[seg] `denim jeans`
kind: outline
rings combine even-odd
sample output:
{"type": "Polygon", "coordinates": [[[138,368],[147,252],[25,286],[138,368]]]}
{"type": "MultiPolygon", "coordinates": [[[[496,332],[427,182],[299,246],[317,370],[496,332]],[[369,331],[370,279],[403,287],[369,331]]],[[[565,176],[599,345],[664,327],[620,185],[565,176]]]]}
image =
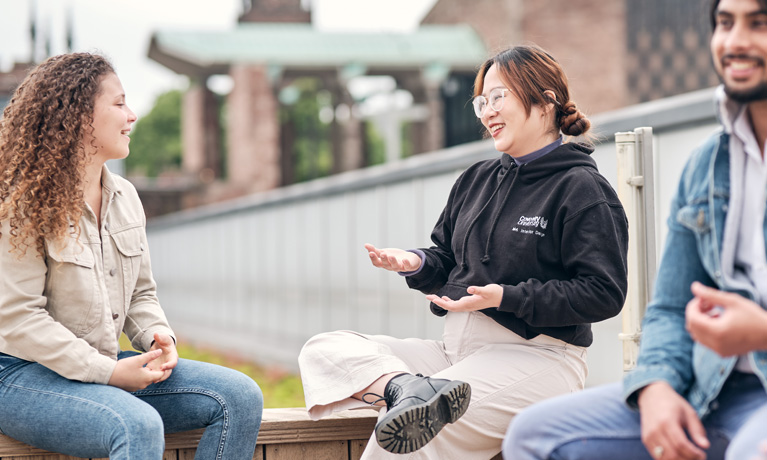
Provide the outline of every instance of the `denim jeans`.
{"type": "MultiPolygon", "coordinates": [[[[622,385],[618,383],[589,389],[579,393],[553,398],[534,405],[521,412],[511,423],[503,444],[503,455],[506,460],[530,460],[534,459],[569,460],[581,459],[596,460],[653,460],[641,441],[639,413],[629,408],[622,397],[622,385]]],[[[767,393],[756,375],[735,372],[726,382],[708,414],[702,420],[711,446],[707,451],[707,460],[748,460],[757,455],[759,443],[767,439],[767,433],[763,428],[767,423],[767,393]]]]}
{"type": "MultiPolygon", "coordinates": [[[[164,448],[164,434],[205,427],[195,458],[201,460],[223,459],[252,460],[263,407],[261,391],[252,379],[237,371],[211,364],[181,359],[168,379],[133,393],[111,386],[69,380],[37,363],[26,361],[0,353],[0,432],[11,437],[42,449],[79,457],[108,457],[112,460],[162,460],[164,448]]],[[[133,356],[136,352],[121,352],[117,359],[133,356]]]]}

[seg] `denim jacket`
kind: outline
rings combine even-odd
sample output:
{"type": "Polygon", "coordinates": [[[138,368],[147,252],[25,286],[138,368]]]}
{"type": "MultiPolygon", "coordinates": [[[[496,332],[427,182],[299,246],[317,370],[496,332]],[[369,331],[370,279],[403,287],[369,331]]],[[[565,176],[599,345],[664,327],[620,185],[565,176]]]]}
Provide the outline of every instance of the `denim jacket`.
{"type": "MultiPolygon", "coordinates": [[[[629,405],[636,407],[637,391],[655,381],[666,381],[680,394],[686,398],[701,417],[706,414],[735,366],[738,357],[723,358],[713,351],[693,341],[685,327],[685,307],[692,298],[690,286],[694,280],[721,290],[735,292],[750,299],[755,298],[753,293],[734,289],[726,284],[721,265],[721,252],[725,222],[730,195],[729,135],[722,130],[709,137],[693,154],[686,164],[672,205],[667,224],[669,230],[652,298],[643,321],[640,350],[637,367],[624,378],[624,395],[629,405]]],[[[749,354],[750,364],[764,385],[767,381],[767,351],[756,351],[749,354]]],[[[767,239],[767,226],[763,227],[767,239]]]]}
{"type": "Polygon", "coordinates": [[[20,258],[11,249],[8,219],[0,223],[0,352],[29,361],[38,362],[68,379],[107,384],[115,367],[119,350],[118,339],[123,330],[136,349],[147,351],[150,347],[155,332],[173,335],[156,296],[156,285],[151,272],[143,209],[136,190],[127,180],[112,174],[104,166],[102,174],[102,226],[98,228],[94,213],[88,208],[80,220],[79,241],[72,236],[63,246],[47,240],[42,258],[33,246],[20,258]]]}

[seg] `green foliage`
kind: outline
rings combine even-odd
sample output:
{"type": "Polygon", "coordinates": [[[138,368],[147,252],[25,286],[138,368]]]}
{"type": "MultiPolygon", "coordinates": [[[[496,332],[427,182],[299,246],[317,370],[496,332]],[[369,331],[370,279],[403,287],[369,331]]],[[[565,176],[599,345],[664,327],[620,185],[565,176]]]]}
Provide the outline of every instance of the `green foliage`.
{"type": "Polygon", "coordinates": [[[284,126],[289,126],[292,133],[294,133],[292,157],[294,161],[294,182],[300,182],[326,176],[331,173],[333,163],[330,139],[330,125],[321,121],[319,115],[321,109],[331,107],[330,95],[325,91],[321,90],[319,80],[312,78],[299,78],[292,83],[299,91],[299,96],[295,103],[287,106],[282,106],[280,116],[284,126]]]}
{"type": "Polygon", "coordinates": [[[401,123],[400,128],[401,150],[401,158],[406,158],[412,156],[415,152],[414,153],[415,148],[413,144],[412,139],[413,125],[410,123],[401,123]]]}
{"type": "Polygon", "coordinates": [[[385,142],[373,123],[369,121],[365,121],[363,124],[363,129],[366,154],[366,161],[369,166],[385,163],[386,159],[385,142]]]}
{"type": "Polygon", "coordinates": [[[199,349],[187,344],[181,343],[176,347],[181,358],[212,363],[237,370],[249,376],[257,382],[263,393],[265,408],[304,407],[303,387],[299,376],[289,373],[277,368],[265,368],[232,355],[228,355],[209,349],[199,349]]]}
{"type": "Polygon", "coordinates": [[[130,154],[125,162],[128,173],[154,177],[167,170],[180,168],[182,155],[181,130],[181,111],[182,91],[174,90],[162,94],[157,97],[155,104],[150,113],[138,120],[135,124],[131,135],[130,154]]]}
{"type": "MultiPolygon", "coordinates": [[[[177,350],[181,358],[211,363],[234,369],[247,375],[257,382],[262,391],[264,398],[264,408],[304,407],[303,387],[299,376],[274,367],[270,368],[265,368],[234,355],[224,353],[211,349],[198,348],[188,344],[181,342],[177,345],[177,350]]],[[[120,338],[120,345],[122,350],[133,350],[126,336],[122,334],[120,338]]]]}

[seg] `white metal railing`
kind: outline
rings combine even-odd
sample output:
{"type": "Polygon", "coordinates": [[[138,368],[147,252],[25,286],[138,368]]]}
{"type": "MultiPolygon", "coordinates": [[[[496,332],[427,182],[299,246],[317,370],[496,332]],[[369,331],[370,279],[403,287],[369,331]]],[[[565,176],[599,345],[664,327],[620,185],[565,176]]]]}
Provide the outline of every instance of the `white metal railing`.
{"type": "Polygon", "coordinates": [[[615,134],[618,173],[617,191],[629,220],[629,242],[628,265],[629,282],[627,298],[622,313],[622,332],[618,335],[623,344],[623,368],[625,372],[634,368],[636,364],[641,333],[641,323],[647,303],[652,295],[652,285],[656,272],[655,215],[653,157],[652,127],[636,128],[633,132],[620,132],[615,134]]]}
{"type": "MultiPolygon", "coordinates": [[[[381,246],[414,247],[430,245],[429,235],[458,173],[476,161],[496,156],[490,140],[416,156],[386,165],[356,171],[150,220],[148,233],[158,293],[171,324],[182,339],[233,351],[250,358],[295,369],[299,348],[312,335],[326,330],[347,329],[405,337],[412,336],[440,339],[443,320],[430,314],[423,295],[408,289],[401,277],[372,267],[362,246],[367,241],[381,246]]],[[[645,235],[662,242],[666,230],[662,223],[688,153],[717,126],[712,109],[708,117],[703,111],[711,95],[702,93],[694,97],[687,95],[677,103],[664,100],[593,118],[594,124],[610,133],[628,131],[654,120],[652,141],[634,132],[644,146],[654,145],[653,154],[654,174],[644,174],[644,190],[655,190],[655,199],[645,193],[643,209],[658,216],[654,223],[645,220],[645,235]],[[654,187],[647,184],[655,177],[654,187]]],[[[587,386],[616,381],[621,377],[621,317],[593,324],[594,342],[588,352],[589,374],[587,386]]],[[[601,172],[618,189],[616,147],[612,142],[599,143],[593,155],[601,172]]],[[[646,259],[646,287],[653,281],[654,259],[646,259]]],[[[648,246],[631,250],[654,258],[656,250],[648,246]]],[[[630,217],[630,228],[635,227],[636,217],[630,217]]],[[[629,187],[633,195],[639,188],[629,187]]],[[[642,175],[631,171],[630,177],[642,175]]]]}

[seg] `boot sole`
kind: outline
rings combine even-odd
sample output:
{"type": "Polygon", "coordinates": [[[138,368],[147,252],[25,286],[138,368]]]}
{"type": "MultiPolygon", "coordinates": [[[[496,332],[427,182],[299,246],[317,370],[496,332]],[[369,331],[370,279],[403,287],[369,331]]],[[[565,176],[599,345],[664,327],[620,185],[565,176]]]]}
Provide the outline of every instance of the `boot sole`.
{"type": "Polygon", "coordinates": [[[444,387],[426,402],[409,407],[375,428],[377,442],[383,449],[396,454],[404,454],[416,451],[432,440],[445,425],[457,421],[466,411],[469,405],[471,394],[470,384],[454,381],[444,387]]]}

